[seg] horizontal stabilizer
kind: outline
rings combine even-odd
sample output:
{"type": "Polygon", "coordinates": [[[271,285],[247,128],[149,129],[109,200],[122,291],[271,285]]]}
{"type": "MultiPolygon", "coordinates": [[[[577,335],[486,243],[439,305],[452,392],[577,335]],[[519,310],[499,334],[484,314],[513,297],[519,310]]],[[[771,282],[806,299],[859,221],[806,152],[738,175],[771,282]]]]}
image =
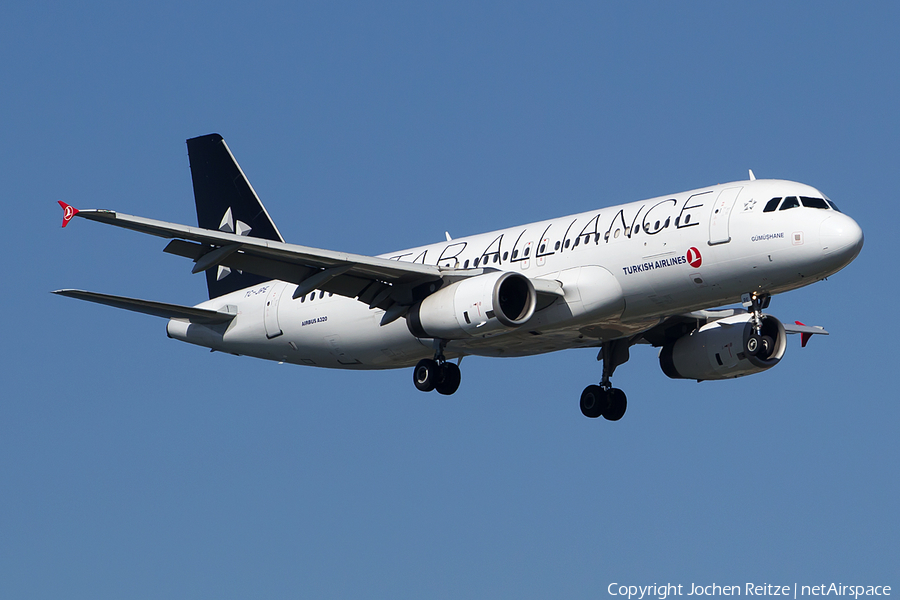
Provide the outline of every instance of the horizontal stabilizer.
{"type": "Polygon", "coordinates": [[[198,324],[208,324],[227,323],[237,315],[231,313],[145,300],[72,289],[64,289],[52,292],[55,294],[97,303],[159,317],[185,319],[198,324]]]}

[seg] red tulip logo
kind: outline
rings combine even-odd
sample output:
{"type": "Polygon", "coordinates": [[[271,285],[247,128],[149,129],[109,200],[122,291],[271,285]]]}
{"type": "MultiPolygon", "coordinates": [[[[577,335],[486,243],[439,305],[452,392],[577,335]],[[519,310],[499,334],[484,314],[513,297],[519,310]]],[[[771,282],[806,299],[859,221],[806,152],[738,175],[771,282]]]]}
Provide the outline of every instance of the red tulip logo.
{"type": "Polygon", "coordinates": [[[702,263],[702,258],[699,251],[696,247],[691,247],[687,252],[686,256],[687,260],[691,267],[695,268],[699,268],[702,263]]]}

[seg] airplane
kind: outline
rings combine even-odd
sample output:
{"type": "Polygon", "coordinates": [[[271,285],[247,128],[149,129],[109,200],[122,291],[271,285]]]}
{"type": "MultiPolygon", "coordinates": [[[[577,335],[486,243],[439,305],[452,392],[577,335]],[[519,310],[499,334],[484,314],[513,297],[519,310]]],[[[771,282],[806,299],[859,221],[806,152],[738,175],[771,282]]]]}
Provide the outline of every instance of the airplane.
{"type": "Polygon", "coordinates": [[[658,347],[660,368],[670,378],[702,381],[727,379],[762,372],[778,364],[786,352],[786,334],[800,334],[803,347],[813,334],[828,334],[822,327],[783,323],[766,312],[772,296],[815,283],[841,270],[857,257],[865,240],[860,226],[816,188],[792,181],[756,179],[728,183],[455,239],[447,232],[442,242],[373,257],[286,243],[221,135],[211,134],[186,140],[199,226],[188,226],[97,209],[79,210],[61,201],[64,228],[75,216],[169,239],[163,251],[193,260],[192,273],[205,273],[209,299],[192,307],[72,289],[56,290],[55,294],[166,318],[168,337],[218,351],[300,365],[355,370],[412,368],[414,386],[420,391],[451,395],[461,383],[460,364],[464,356],[519,357],[573,348],[599,349],[601,380],[583,390],[579,405],[585,417],[618,421],[627,409],[627,395],[610,383],[615,369],[629,359],[629,348],[637,343],[658,347]]]}

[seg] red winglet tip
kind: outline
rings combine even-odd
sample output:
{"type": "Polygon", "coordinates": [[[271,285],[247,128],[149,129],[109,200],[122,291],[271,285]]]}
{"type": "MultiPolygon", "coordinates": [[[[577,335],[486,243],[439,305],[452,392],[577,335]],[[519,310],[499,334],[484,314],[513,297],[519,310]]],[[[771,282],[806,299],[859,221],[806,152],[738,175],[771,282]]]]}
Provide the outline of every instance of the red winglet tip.
{"type": "MultiPolygon", "coordinates": [[[[811,339],[812,335],[811,333],[801,333],[801,348],[805,348],[809,340],[811,339]]],[[[802,326],[806,325],[799,321],[795,321],[795,324],[802,326]]]]}
{"type": "Polygon", "coordinates": [[[67,204],[62,201],[58,201],[58,204],[64,209],[64,214],[62,223],[62,227],[65,228],[69,222],[79,211],[70,205],[67,204]]]}

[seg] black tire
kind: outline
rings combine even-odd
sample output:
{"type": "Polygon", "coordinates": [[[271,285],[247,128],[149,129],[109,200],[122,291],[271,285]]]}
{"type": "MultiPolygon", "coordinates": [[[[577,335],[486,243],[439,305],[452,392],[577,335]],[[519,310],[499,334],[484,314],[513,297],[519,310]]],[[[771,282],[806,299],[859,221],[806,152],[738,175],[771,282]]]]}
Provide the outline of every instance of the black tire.
{"type": "Polygon", "coordinates": [[[580,401],[581,412],[588,418],[598,418],[609,405],[609,395],[599,385],[589,385],[583,390],[580,401]]]}
{"type": "Polygon", "coordinates": [[[429,359],[423,359],[417,363],[413,373],[413,379],[415,387],[420,391],[427,392],[434,390],[437,383],[439,366],[436,361],[429,359]]]}
{"type": "Polygon", "coordinates": [[[613,388],[608,391],[608,394],[610,399],[608,408],[604,411],[603,416],[606,420],[613,421],[619,421],[624,415],[627,408],[627,399],[625,393],[619,389],[613,388]]]}
{"type": "Polygon", "coordinates": [[[765,335],[761,337],[761,347],[757,355],[764,359],[767,359],[774,353],[775,341],[771,336],[765,335]]]}
{"type": "Polygon", "coordinates": [[[461,373],[459,367],[453,363],[446,362],[439,366],[439,377],[440,381],[436,383],[435,388],[441,395],[451,395],[457,391],[461,382],[461,373]]]}

